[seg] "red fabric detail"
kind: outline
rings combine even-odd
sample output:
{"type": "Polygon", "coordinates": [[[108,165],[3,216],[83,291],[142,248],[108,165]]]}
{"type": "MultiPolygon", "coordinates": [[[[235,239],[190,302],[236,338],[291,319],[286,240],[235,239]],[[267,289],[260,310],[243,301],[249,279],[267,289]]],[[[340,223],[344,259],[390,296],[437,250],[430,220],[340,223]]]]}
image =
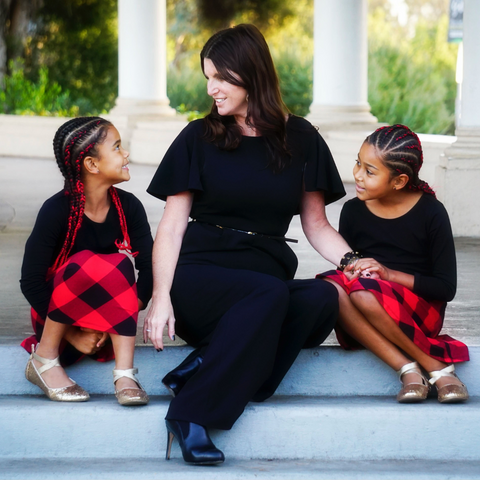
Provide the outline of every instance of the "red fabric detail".
{"type": "Polygon", "coordinates": [[[134,273],[132,263],[126,255],[118,253],[112,254],[96,254],[88,250],[84,250],[72,256],[57,270],[53,282],[53,291],[49,307],[48,316],[54,321],[80,327],[90,328],[104,332],[129,336],[135,336],[138,313],[138,299],[134,273]]]}
{"type": "MultiPolygon", "coordinates": [[[[446,303],[438,301],[428,302],[400,284],[379,279],[359,278],[349,281],[342,271],[331,271],[317,275],[317,278],[328,278],[339,284],[349,295],[353,292],[363,290],[371,292],[388,314],[411,340],[428,355],[442,362],[449,363],[468,361],[469,357],[468,347],[463,343],[447,335],[439,335],[443,324],[446,303]]],[[[348,350],[364,348],[337,325],[335,329],[338,341],[343,348],[348,350]]]]}

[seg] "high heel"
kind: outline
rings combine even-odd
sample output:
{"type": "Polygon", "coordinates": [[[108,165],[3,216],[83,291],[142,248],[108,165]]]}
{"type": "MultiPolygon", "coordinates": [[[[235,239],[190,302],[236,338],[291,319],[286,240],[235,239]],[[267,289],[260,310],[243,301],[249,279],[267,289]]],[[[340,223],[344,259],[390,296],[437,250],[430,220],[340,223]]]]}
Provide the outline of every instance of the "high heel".
{"type": "Polygon", "coordinates": [[[164,385],[169,391],[174,398],[178,394],[185,384],[199,369],[203,361],[203,355],[197,354],[192,359],[190,354],[183,362],[170,372],[161,380],[164,385]]]}
{"type": "Polygon", "coordinates": [[[403,375],[411,373],[417,374],[421,379],[422,383],[410,383],[403,386],[397,396],[397,401],[400,403],[413,403],[420,402],[426,399],[428,395],[430,387],[426,378],[421,372],[419,364],[417,362],[413,362],[404,365],[397,373],[401,383],[403,375]]]}
{"type": "Polygon", "coordinates": [[[223,452],[216,448],[209,436],[208,431],[203,426],[185,421],[171,420],[166,419],[167,437],[166,461],[170,459],[171,448],[174,436],[176,438],[181,448],[184,461],[189,464],[196,465],[214,465],[223,463],[225,459],[223,452]]]}
{"type": "Polygon", "coordinates": [[[41,374],[50,369],[56,367],[61,367],[58,357],[52,360],[41,357],[34,352],[35,348],[32,344],[32,352],[30,358],[27,363],[25,371],[25,376],[28,381],[42,389],[48,398],[53,401],[68,402],[78,402],[87,401],[90,397],[86,391],[70,378],[69,378],[74,384],[65,387],[51,388],[47,385],[41,375],[41,374]],[[43,365],[37,369],[33,360],[39,361],[43,365]]]}
{"type": "MultiPolygon", "coordinates": [[[[467,388],[462,382],[460,385],[456,384],[448,384],[441,387],[437,387],[438,399],[439,403],[456,403],[465,401],[469,399],[469,396],[467,388]]],[[[455,373],[455,366],[452,364],[441,370],[429,372],[430,379],[429,382],[433,386],[441,377],[450,377],[458,379],[457,375],[455,373]]]]}
{"type": "Polygon", "coordinates": [[[118,379],[125,377],[132,379],[138,386],[138,388],[127,387],[120,390],[114,390],[119,404],[124,406],[145,405],[149,403],[149,398],[139,381],[135,378],[135,374],[139,372],[137,368],[133,368],[124,370],[113,369],[114,385],[118,379]]]}

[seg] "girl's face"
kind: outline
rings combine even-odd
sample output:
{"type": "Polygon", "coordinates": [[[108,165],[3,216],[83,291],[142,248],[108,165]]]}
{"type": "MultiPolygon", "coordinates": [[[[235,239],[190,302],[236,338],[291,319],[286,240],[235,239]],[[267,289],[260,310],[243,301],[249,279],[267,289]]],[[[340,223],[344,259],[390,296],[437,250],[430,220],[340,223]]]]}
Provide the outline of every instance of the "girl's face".
{"type": "Polygon", "coordinates": [[[204,58],[204,73],[207,80],[207,93],[215,100],[219,115],[226,116],[232,115],[236,117],[246,117],[248,104],[247,99],[247,91],[242,87],[231,84],[224,80],[219,78],[218,72],[211,59],[204,58]]]}
{"type": "Polygon", "coordinates": [[[120,135],[118,131],[114,126],[110,126],[105,139],[103,143],[97,146],[98,157],[93,160],[98,170],[98,174],[102,176],[106,182],[112,185],[130,180],[130,175],[128,165],[129,152],[122,147],[120,135]]]}
{"type": "Polygon", "coordinates": [[[363,201],[383,198],[395,192],[394,187],[396,184],[396,177],[391,178],[391,172],[383,163],[379,157],[374,146],[364,142],[361,148],[354,166],[353,173],[356,185],[356,194],[359,199],[363,201]]]}

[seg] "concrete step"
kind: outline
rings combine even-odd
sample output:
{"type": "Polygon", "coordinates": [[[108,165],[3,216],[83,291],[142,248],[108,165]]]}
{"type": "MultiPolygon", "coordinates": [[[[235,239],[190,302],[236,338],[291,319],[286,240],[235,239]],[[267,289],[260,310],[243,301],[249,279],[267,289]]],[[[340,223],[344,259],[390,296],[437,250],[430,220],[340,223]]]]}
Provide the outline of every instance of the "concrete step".
{"type": "MultiPolygon", "coordinates": [[[[260,404],[250,403],[231,431],[212,431],[212,439],[229,459],[249,460],[253,459],[337,461],[362,461],[419,460],[442,461],[480,461],[480,397],[473,397],[467,404],[443,405],[432,399],[418,405],[398,404],[393,397],[286,397],[278,396],[260,404]]],[[[84,459],[89,458],[127,460],[139,458],[161,459],[164,455],[167,435],[163,419],[170,399],[166,397],[154,397],[147,407],[121,407],[113,396],[93,396],[89,402],[75,404],[51,402],[44,397],[0,396],[0,458],[7,460],[43,458],[72,459],[84,459]]],[[[175,441],[171,457],[178,459],[181,455],[178,445],[175,441]]]]}
{"type": "Polygon", "coordinates": [[[395,461],[328,461],[306,460],[239,460],[227,459],[226,463],[218,467],[204,468],[186,466],[181,460],[176,459],[166,462],[162,459],[130,459],[126,462],[120,462],[116,459],[72,459],[40,458],[42,459],[0,461],[0,479],[5,480],[132,480],[201,480],[207,478],[211,480],[279,480],[419,480],[480,480],[480,461],[427,461],[423,460],[395,461]]]}
{"type": "MultiPolygon", "coordinates": [[[[369,352],[365,351],[346,352],[335,346],[323,346],[302,351],[277,391],[277,395],[330,396],[396,396],[400,385],[395,373],[369,352]]],[[[166,391],[161,383],[163,376],[181,362],[191,352],[191,347],[168,347],[162,352],[158,352],[151,347],[136,347],[135,362],[139,370],[139,378],[149,395],[165,395],[166,391]]],[[[0,345],[0,364],[2,368],[0,386],[0,395],[35,395],[39,393],[39,389],[25,380],[24,371],[28,356],[24,349],[18,346],[0,345]]],[[[102,363],[85,360],[67,369],[70,376],[92,394],[113,394],[112,376],[113,362],[102,363]]],[[[480,396],[480,347],[470,347],[471,361],[457,366],[457,373],[467,386],[472,396],[480,396]]]]}

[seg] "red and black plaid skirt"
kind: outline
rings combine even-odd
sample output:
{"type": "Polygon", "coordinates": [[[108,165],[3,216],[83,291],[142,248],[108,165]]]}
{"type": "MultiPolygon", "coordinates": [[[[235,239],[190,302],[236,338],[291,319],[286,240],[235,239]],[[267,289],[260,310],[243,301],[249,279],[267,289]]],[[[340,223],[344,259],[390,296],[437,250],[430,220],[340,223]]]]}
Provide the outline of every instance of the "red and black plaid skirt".
{"type": "MultiPolygon", "coordinates": [[[[47,316],[54,321],[73,326],[126,336],[135,336],[138,316],[138,299],[133,265],[128,257],[122,253],[104,254],[96,254],[88,250],[84,250],[73,255],[58,269],[52,279],[53,289],[47,316]]],[[[32,344],[35,345],[40,340],[45,320],[32,308],[32,324],[36,334],[22,342],[22,346],[30,353],[32,344]]],[[[67,365],[79,360],[83,355],[66,342],[62,342],[60,356],[63,364],[67,365]]],[[[91,357],[99,361],[107,361],[114,358],[112,346],[110,342],[91,357]]]]}
{"type": "MultiPolygon", "coordinates": [[[[468,347],[463,343],[447,335],[438,335],[443,325],[446,302],[436,301],[428,302],[400,284],[379,279],[359,278],[351,282],[340,270],[333,270],[317,275],[317,278],[328,278],[336,282],[349,294],[355,291],[366,290],[372,293],[391,318],[395,321],[402,331],[412,341],[424,352],[430,356],[442,362],[449,363],[468,361],[469,357],[468,347]]],[[[338,324],[335,328],[337,338],[343,349],[352,350],[363,348],[359,343],[345,332],[338,324]]]]}

